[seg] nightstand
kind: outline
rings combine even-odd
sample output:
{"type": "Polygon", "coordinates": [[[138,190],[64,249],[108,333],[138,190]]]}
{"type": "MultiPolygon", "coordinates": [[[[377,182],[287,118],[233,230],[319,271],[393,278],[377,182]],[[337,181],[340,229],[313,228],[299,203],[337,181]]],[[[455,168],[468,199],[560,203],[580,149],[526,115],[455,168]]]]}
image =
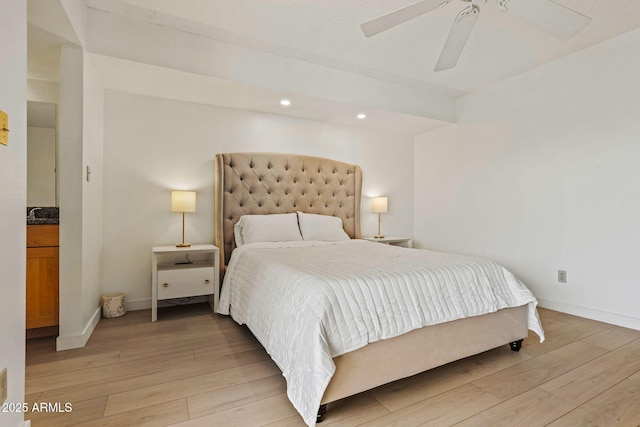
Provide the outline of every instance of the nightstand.
{"type": "Polygon", "coordinates": [[[152,322],[157,321],[157,310],[158,300],[162,300],[207,295],[212,295],[210,301],[213,311],[217,308],[219,292],[219,249],[213,245],[208,244],[204,245],[193,245],[189,247],[163,246],[152,247],[152,322]]]}
{"type": "Polygon", "coordinates": [[[363,239],[368,241],[381,243],[398,246],[409,247],[409,243],[411,240],[411,238],[404,237],[390,236],[386,236],[381,238],[369,237],[363,237],[363,239]]]}

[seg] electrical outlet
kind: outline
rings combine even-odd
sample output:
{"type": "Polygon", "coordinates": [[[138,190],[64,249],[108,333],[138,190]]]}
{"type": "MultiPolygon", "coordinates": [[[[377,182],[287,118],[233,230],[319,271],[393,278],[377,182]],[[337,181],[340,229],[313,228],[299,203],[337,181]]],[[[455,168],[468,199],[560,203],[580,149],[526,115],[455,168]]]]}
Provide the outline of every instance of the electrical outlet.
{"type": "Polygon", "coordinates": [[[8,395],[7,376],[7,370],[5,367],[0,374],[0,404],[3,404],[6,400],[8,395]]]}
{"type": "Polygon", "coordinates": [[[564,270],[558,270],[558,282],[561,283],[567,283],[567,272],[564,270]]]}

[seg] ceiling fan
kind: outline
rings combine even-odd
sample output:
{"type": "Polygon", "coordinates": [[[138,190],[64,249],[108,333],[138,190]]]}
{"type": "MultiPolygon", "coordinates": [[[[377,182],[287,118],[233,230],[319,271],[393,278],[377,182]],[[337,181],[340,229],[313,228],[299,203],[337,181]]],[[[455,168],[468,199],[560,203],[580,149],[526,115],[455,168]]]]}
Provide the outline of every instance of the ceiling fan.
{"type": "MultiPolygon", "coordinates": [[[[550,0],[496,0],[499,6],[505,13],[524,20],[550,34],[558,38],[565,40],[569,39],[583,28],[590,22],[591,18],[560,5],[550,0]]],[[[480,6],[488,0],[460,0],[470,4],[459,13],[455,19],[434,70],[439,71],[454,68],[465,46],[480,12],[480,6]]],[[[454,0],[423,0],[367,22],[361,25],[362,30],[367,37],[372,36],[419,16],[446,5],[454,0]]]]}

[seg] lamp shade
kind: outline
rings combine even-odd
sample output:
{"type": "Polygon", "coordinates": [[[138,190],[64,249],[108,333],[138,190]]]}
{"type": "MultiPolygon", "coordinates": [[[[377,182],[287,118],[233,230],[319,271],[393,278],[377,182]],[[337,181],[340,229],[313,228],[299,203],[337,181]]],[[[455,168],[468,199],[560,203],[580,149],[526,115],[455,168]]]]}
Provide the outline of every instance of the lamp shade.
{"type": "Polygon", "coordinates": [[[371,212],[376,213],[386,213],[388,210],[388,198],[386,197],[375,197],[371,199],[371,212]]]}
{"type": "Polygon", "coordinates": [[[171,212],[196,212],[196,192],[192,191],[171,191],[171,212]]]}

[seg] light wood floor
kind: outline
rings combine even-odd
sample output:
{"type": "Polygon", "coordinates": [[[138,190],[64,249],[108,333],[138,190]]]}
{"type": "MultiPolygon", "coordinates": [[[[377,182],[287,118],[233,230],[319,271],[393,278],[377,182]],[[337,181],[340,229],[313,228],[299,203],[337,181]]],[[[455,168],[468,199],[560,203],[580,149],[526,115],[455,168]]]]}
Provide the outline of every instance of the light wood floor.
{"type": "MultiPolygon", "coordinates": [[[[53,338],[40,338],[27,342],[26,402],[72,403],[72,411],[67,413],[27,413],[33,427],[44,426],[304,426],[303,421],[286,398],[285,382],[278,369],[250,333],[227,317],[212,314],[206,305],[160,309],[158,322],[150,323],[150,310],[131,312],[120,318],[101,320],[85,348],[55,353],[53,338]]],[[[533,333],[517,354],[506,346],[469,358],[330,404],[323,426],[538,426],[640,426],[640,332],[552,311],[541,309],[540,313],[548,340],[541,345],[533,333]]]]}

